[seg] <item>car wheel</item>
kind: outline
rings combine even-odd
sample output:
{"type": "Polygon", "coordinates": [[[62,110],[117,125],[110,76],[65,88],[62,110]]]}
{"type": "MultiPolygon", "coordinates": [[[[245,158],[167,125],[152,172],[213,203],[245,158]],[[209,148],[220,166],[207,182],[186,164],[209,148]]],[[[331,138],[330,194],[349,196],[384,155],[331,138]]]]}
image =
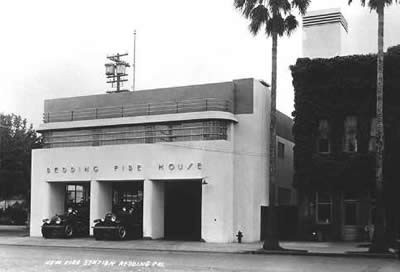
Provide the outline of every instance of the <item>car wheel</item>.
{"type": "Polygon", "coordinates": [[[69,224],[67,224],[64,229],[64,233],[66,238],[71,238],[73,236],[74,232],[73,227],[69,224]]]}
{"type": "Polygon", "coordinates": [[[127,234],[127,232],[124,226],[120,226],[117,231],[117,238],[120,240],[122,240],[126,238],[127,234]]]}

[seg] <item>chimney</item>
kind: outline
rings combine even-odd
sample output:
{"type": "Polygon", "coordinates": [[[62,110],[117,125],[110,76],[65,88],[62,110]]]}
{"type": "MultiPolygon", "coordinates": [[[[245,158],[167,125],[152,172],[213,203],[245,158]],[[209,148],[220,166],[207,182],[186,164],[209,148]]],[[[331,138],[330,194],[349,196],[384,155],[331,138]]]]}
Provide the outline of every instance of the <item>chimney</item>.
{"type": "Polygon", "coordinates": [[[339,56],[343,53],[342,50],[343,44],[348,32],[348,26],[347,22],[339,8],[330,9],[311,11],[306,14],[303,18],[303,57],[316,58],[330,58],[335,56],[339,56]]]}

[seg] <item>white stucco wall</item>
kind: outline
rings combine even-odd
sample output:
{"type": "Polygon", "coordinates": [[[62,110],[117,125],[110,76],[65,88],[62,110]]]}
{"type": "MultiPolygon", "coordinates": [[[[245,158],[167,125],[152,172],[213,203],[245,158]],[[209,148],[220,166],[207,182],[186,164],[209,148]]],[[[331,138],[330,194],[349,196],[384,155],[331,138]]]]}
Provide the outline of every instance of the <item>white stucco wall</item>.
{"type": "Polygon", "coordinates": [[[91,221],[102,216],[111,209],[111,181],[133,181],[144,180],[144,235],[159,238],[163,236],[162,217],[159,216],[163,209],[162,205],[163,189],[161,180],[192,179],[200,180],[204,178],[208,184],[203,186],[202,207],[202,238],[207,241],[223,242],[230,239],[232,227],[232,184],[233,176],[232,141],[203,141],[201,142],[184,142],[88,147],[78,147],[43,149],[33,151],[32,174],[32,197],[31,236],[40,236],[41,219],[54,215],[54,207],[59,206],[64,202],[64,197],[50,189],[49,185],[54,183],[91,182],[91,221]],[[168,164],[173,164],[175,169],[170,168],[168,164]],[[182,165],[183,169],[177,169],[182,165]]]}
{"type": "Polygon", "coordinates": [[[164,183],[159,181],[145,180],[144,183],[144,214],[143,223],[143,237],[147,238],[156,239],[164,237],[164,187],[164,183]]]}
{"type": "MultiPolygon", "coordinates": [[[[210,112],[209,118],[231,120],[228,130],[228,140],[119,145],[57,148],[34,150],[32,157],[32,171],[31,236],[40,236],[41,220],[63,210],[64,197],[63,186],[52,187],[48,184],[62,184],[80,182],[90,182],[91,186],[90,221],[101,217],[112,208],[112,182],[118,181],[135,182],[144,182],[143,223],[143,236],[154,239],[164,238],[164,183],[176,180],[204,180],[207,184],[202,186],[201,227],[201,238],[208,242],[236,242],[236,235],[239,230],[244,234],[243,242],[259,241],[260,237],[261,206],[268,205],[268,182],[267,171],[269,167],[269,159],[267,153],[269,138],[270,108],[269,89],[254,79],[235,81],[235,88],[243,88],[242,97],[251,92],[252,103],[242,106],[245,110],[239,114],[210,112]]],[[[155,116],[149,117],[150,123],[155,120],[172,121],[179,120],[179,116],[193,120],[205,119],[207,112],[185,115],[179,114],[159,117],[155,116]]],[[[48,129],[65,126],[69,128],[76,127],[78,121],[49,124],[41,128],[48,129]]],[[[123,122],[124,118],[96,120],[101,127],[123,122]]],[[[94,126],[90,121],[79,121],[87,127],[94,126]]],[[[129,118],[133,123],[140,119],[129,118]]],[[[285,151],[292,152],[290,147],[285,151]]],[[[283,169],[287,170],[287,163],[283,169]]]]}
{"type": "Polygon", "coordinates": [[[93,228],[91,228],[94,225],[93,220],[103,218],[106,212],[111,212],[112,208],[112,183],[109,181],[105,181],[91,180],[90,185],[90,225],[90,235],[93,235],[93,228]]]}
{"type": "Polygon", "coordinates": [[[337,56],[341,55],[342,51],[342,36],[343,38],[342,31],[346,32],[345,31],[340,23],[329,24],[317,25],[310,27],[303,28],[303,57],[318,58],[328,58],[337,56]]]}
{"type": "MultiPolygon", "coordinates": [[[[268,204],[268,189],[267,170],[269,166],[269,159],[266,152],[269,135],[268,130],[270,121],[268,112],[270,112],[269,90],[263,85],[257,81],[253,81],[254,98],[253,96],[254,110],[253,114],[243,114],[237,115],[238,123],[235,127],[234,140],[235,147],[234,166],[235,172],[234,201],[233,203],[235,212],[234,235],[240,230],[243,234],[243,242],[256,241],[260,239],[260,206],[268,204]]],[[[236,236],[231,238],[236,241],[236,236]]]]}

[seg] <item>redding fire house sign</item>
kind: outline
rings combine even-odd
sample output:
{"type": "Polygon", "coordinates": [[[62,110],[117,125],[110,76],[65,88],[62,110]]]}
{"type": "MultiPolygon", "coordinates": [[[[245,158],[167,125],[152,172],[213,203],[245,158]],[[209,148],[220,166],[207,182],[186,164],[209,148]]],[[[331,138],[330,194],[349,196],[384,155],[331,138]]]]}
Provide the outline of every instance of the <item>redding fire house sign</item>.
{"type": "MultiPolygon", "coordinates": [[[[87,173],[96,173],[101,171],[101,168],[98,166],[61,166],[59,167],[47,167],[46,171],[48,175],[49,174],[64,174],[87,173]]],[[[156,171],[172,172],[196,170],[202,170],[202,166],[203,166],[201,162],[178,163],[172,162],[167,163],[159,163],[156,167],[156,171]]],[[[127,164],[125,165],[115,165],[111,166],[114,172],[142,172],[145,167],[141,164],[127,164]]]]}

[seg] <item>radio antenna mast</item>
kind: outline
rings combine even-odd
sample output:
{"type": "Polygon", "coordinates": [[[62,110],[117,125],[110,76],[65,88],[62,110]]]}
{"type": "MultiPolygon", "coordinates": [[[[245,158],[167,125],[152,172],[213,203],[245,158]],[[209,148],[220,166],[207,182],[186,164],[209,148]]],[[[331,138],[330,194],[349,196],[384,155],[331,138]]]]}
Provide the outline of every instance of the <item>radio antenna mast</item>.
{"type": "Polygon", "coordinates": [[[133,63],[132,67],[133,69],[132,73],[133,75],[132,88],[134,92],[135,90],[135,79],[136,63],[136,28],[134,31],[134,39],[133,56],[133,63]]]}

